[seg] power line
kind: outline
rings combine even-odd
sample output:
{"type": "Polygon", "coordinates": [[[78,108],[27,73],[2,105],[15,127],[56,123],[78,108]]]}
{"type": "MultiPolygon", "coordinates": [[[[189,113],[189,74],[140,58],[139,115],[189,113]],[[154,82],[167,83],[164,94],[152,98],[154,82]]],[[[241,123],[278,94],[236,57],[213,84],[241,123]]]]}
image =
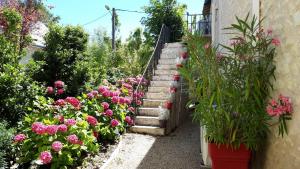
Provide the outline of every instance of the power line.
{"type": "Polygon", "coordinates": [[[84,24],[82,25],[85,26],[89,24],[93,23],[101,19],[106,16],[109,12],[106,13],[99,17],[95,19],[84,24]]]}
{"type": "Polygon", "coordinates": [[[116,11],[130,12],[137,13],[146,13],[141,11],[136,11],[123,9],[116,9],[116,11]]]}

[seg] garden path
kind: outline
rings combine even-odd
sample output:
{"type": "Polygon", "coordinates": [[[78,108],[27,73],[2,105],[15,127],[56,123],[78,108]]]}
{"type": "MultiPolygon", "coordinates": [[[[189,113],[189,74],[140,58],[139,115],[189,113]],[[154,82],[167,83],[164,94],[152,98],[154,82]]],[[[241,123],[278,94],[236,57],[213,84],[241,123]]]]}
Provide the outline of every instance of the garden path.
{"type": "Polygon", "coordinates": [[[124,135],[118,152],[115,156],[107,165],[106,169],[201,169],[200,138],[199,125],[192,123],[190,119],[174,131],[174,132],[166,136],[158,137],[138,134],[128,133],[124,135]]]}

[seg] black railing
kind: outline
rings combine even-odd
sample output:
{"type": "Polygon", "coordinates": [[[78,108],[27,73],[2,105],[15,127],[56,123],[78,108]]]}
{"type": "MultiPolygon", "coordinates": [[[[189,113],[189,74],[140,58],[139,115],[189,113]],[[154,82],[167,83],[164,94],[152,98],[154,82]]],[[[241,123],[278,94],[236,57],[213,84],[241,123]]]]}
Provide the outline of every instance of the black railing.
{"type": "MultiPolygon", "coordinates": [[[[134,92],[135,93],[137,94],[138,93],[141,91],[145,92],[148,91],[149,82],[151,81],[158,63],[163,48],[165,43],[169,42],[170,36],[170,32],[169,28],[165,25],[163,24],[161,28],[159,36],[156,42],[156,45],[154,50],[149,60],[148,61],[144,71],[143,72],[141,79],[146,79],[148,82],[146,86],[141,84],[145,80],[140,80],[134,92]]],[[[133,95],[133,101],[136,102],[138,98],[137,97],[134,93],[133,95]]],[[[135,106],[135,111],[137,115],[137,110],[135,106]]]]}
{"type": "Polygon", "coordinates": [[[187,13],[187,19],[186,21],[188,30],[191,32],[199,32],[203,34],[204,35],[211,35],[211,14],[191,14],[187,13]]]}

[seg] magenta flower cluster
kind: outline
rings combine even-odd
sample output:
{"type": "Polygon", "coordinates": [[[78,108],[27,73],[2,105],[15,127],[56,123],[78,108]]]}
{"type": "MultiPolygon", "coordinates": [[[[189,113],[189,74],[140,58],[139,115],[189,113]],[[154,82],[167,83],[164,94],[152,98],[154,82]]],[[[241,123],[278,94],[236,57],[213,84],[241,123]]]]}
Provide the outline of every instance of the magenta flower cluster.
{"type": "Polygon", "coordinates": [[[280,116],[286,114],[291,114],[293,110],[291,100],[290,98],[282,95],[279,95],[278,99],[277,100],[273,99],[270,101],[266,109],[267,113],[271,116],[280,116]]]}

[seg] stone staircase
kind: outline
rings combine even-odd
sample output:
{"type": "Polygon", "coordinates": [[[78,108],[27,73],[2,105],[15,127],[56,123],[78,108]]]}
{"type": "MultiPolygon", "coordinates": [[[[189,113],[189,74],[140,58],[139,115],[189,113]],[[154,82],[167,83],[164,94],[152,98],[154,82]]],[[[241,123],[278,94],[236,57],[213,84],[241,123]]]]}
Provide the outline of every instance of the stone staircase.
{"type": "Polygon", "coordinates": [[[165,103],[168,98],[169,94],[170,85],[173,80],[173,75],[177,72],[176,63],[176,59],[180,57],[180,54],[184,51],[184,47],[182,43],[169,43],[164,46],[161,54],[160,59],[149,87],[144,99],[143,100],[143,105],[139,108],[138,112],[139,112],[135,119],[135,126],[131,127],[130,131],[137,133],[140,133],[154,135],[165,135],[166,129],[160,127],[159,117],[160,111],[159,106],[161,106],[165,103]]]}

